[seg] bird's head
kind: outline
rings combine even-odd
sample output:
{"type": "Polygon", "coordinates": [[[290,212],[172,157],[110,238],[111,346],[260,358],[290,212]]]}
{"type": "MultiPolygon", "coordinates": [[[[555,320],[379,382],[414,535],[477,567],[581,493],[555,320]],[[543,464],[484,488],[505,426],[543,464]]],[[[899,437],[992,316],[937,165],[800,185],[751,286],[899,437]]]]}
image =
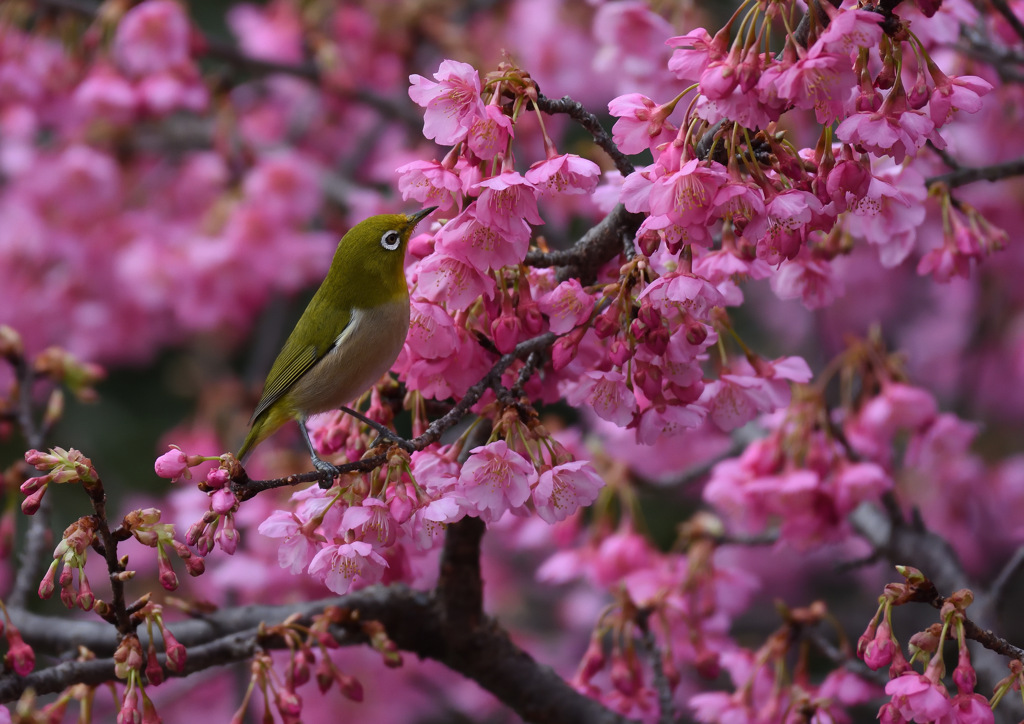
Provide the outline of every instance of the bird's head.
{"type": "Polygon", "coordinates": [[[332,266],[331,273],[339,276],[349,285],[365,288],[366,292],[375,296],[374,289],[387,295],[405,287],[404,258],[409,239],[418,223],[438,207],[431,207],[410,215],[400,214],[389,214],[373,216],[357,224],[348,231],[339,243],[332,266]]]}

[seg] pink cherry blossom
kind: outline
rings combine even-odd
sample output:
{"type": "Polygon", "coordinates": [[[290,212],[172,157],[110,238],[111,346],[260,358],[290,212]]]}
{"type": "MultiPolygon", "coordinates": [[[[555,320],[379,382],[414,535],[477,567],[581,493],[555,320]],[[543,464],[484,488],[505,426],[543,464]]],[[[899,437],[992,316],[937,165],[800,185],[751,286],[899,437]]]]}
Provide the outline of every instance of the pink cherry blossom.
{"type": "Polygon", "coordinates": [[[531,224],[544,224],[537,210],[537,190],[531,182],[516,171],[507,171],[479,182],[476,186],[480,193],[476,203],[476,216],[481,223],[506,233],[515,233],[524,220],[531,224]]]}
{"type": "Polygon", "coordinates": [[[663,309],[676,311],[683,310],[699,319],[706,319],[712,309],[724,303],[724,296],[709,282],[692,274],[673,272],[657,279],[646,287],[638,297],[638,301],[647,300],[663,309]]]}
{"type": "Polygon", "coordinates": [[[417,267],[417,292],[426,300],[438,303],[445,303],[453,310],[465,310],[482,295],[493,299],[496,286],[493,278],[480,272],[468,263],[448,254],[436,252],[424,259],[417,267]]]}
{"type": "Polygon", "coordinates": [[[853,235],[879,247],[880,260],[883,266],[890,268],[900,264],[912,250],[918,228],[925,217],[923,202],[927,195],[923,176],[916,170],[910,167],[890,168],[875,171],[870,181],[867,195],[851,206],[851,213],[845,217],[846,229],[853,235]]]}
{"type": "Polygon", "coordinates": [[[573,194],[590,194],[596,188],[600,174],[600,168],[593,162],[573,154],[563,154],[534,163],[526,173],[524,177],[544,195],[573,194]]]}
{"type": "Polygon", "coordinates": [[[930,116],[936,128],[948,124],[956,110],[974,114],[982,108],[981,98],[994,88],[990,83],[976,76],[961,76],[947,77],[935,69],[931,75],[937,82],[929,99],[928,106],[930,116]]]}
{"type": "Polygon", "coordinates": [[[435,359],[451,355],[457,348],[459,339],[451,316],[440,306],[420,298],[413,298],[410,304],[411,309],[409,331],[406,340],[406,347],[420,358],[427,359],[435,359]]]}
{"type": "Polygon", "coordinates": [[[322,582],[334,593],[345,594],[354,587],[361,587],[379,581],[388,565],[387,561],[366,542],[354,541],[350,543],[325,545],[315,556],[309,564],[308,573],[322,582]]]}
{"type": "Polygon", "coordinates": [[[287,2],[278,1],[261,6],[245,3],[232,6],[229,10],[226,17],[229,26],[238,39],[243,50],[250,57],[285,63],[299,63],[302,59],[302,25],[294,6],[287,2]]]}
{"type": "Polygon", "coordinates": [[[636,410],[636,400],[626,385],[626,377],[620,372],[611,371],[605,372],[587,371],[577,384],[567,387],[566,400],[572,405],[589,404],[597,415],[618,425],[623,428],[630,423],[636,410]]]}
{"type": "Polygon", "coordinates": [[[836,299],[844,294],[844,286],[841,278],[836,275],[831,264],[823,259],[816,259],[804,248],[796,258],[781,265],[776,274],[771,277],[771,289],[781,299],[801,299],[806,309],[816,309],[830,306],[836,299]]]}
{"type": "Polygon", "coordinates": [[[902,164],[907,156],[914,156],[929,140],[937,137],[933,134],[936,125],[927,114],[906,107],[905,103],[890,102],[888,99],[878,111],[863,111],[852,114],[843,120],[836,129],[836,136],[846,142],[857,145],[878,156],[891,156],[897,164],[902,164]]]}
{"type": "Polygon", "coordinates": [[[469,64],[451,60],[443,60],[434,76],[435,82],[418,75],[411,75],[409,93],[411,99],[418,105],[426,109],[424,116],[424,135],[440,144],[453,145],[466,138],[469,129],[476,120],[484,115],[484,107],[480,95],[481,89],[479,76],[476,70],[469,64]]]}
{"type": "Polygon", "coordinates": [[[595,501],[604,482],[588,461],[577,461],[562,464],[541,473],[537,484],[533,490],[532,497],[538,515],[548,523],[553,523],[564,519],[576,512],[578,508],[587,506],[595,501]]]}
{"type": "Polygon", "coordinates": [[[848,57],[818,50],[816,45],[806,58],[802,58],[781,73],[776,88],[779,97],[789,101],[799,108],[813,109],[819,123],[828,124],[845,117],[852,108],[857,89],[857,79],[848,57]]]}
{"type": "Polygon", "coordinates": [[[90,118],[118,124],[130,123],[135,117],[138,104],[137,94],[131,83],[113,68],[106,65],[96,65],[74,91],[73,98],[74,105],[90,118]]]}
{"type": "Polygon", "coordinates": [[[528,251],[530,239],[530,228],[524,220],[513,218],[504,219],[504,227],[497,227],[483,221],[480,214],[483,208],[477,201],[472,204],[456,217],[448,222],[435,236],[435,250],[465,260],[481,273],[504,266],[520,264],[528,251]]]}
{"type": "Polygon", "coordinates": [[[296,154],[280,153],[265,157],[247,175],[243,183],[243,192],[247,198],[260,205],[262,211],[286,224],[296,223],[307,220],[319,206],[321,201],[318,171],[308,160],[296,154]]]}
{"type": "Polygon", "coordinates": [[[439,213],[443,214],[459,209],[461,198],[461,180],[455,172],[436,161],[417,160],[397,168],[399,190],[405,200],[414,199],[424,205],[437,205],[439,213]]]}
{"type": "Polygon", "coordinates": [[[618,119],[613,126],[612,131],[613,141],[624,154],[635,154],[649,149],[653,150],[663,143],[670,142],[678,130],[666,120],[668,108],[657,105],[654,101],[639,93],[630,93],[613,99],[608,104],[609,113],[618,119]]]}
{"type": "Polygon", "coordinates": [[[881,26],[883,15],[859,8],[849,8],[834,15],[809,52],[812,56],[822,52],[827,53],[839,53],[849,55],[861,48],[872,48],[877,46],[883,32],[881,26]]]}
{"type": "Polygon", "coordinates": [[[510,508],[517,508],[525,503],[530,497],[531,488],[537,483],[538,475],[533,465],[521,455],[508,447],[504,440],[498,440],[473,449],[469,458],[463,466],[459,478],[459,486],[466,499],[475,505],[479,514],[486,520],[495,521],[510,508]]]}
{"type": "Polygon", "coordinates": [[[147,0],[129,10],[118,24],[113,41],[113,53],[120,67],[130,75],[139,77],[176,69],[189,61],[189,23],[180,4],[171,0],[147,0]]]}
{"type": "Polygon", "coordinates": [[[512,121],[498,105],[487,105],[483,110],[483,114],[473,119],[469,127],[467,140],[470,148],[478,157],[484,160],[490,160],[499,154],[504,154],[510,138],[514,137],[514,127],[512,121]]]}
{"type": "Polygon", "coordinates": [[[718,38],[713,38],[705,28],[697,28],[683,35],[672,37],[664,42],[675,49],[668,63],[668,67],[678,78],[693,82],[698,80],[704,72],[709,61],[713,58],[719,58],[726,53],[718,38]]]}
{"type": "Polygon", "coordinates": [[[670,437],[699,428],[704,422],[707,415],[707,408],[698,404],[665,404],[649,407],[642,412],[636,430],[636,439],[638,443],[645,445],[654,445],[663,438],[670,437]]]}
{"type": "Polygon", "coordinates": [[[551,292],[542,295],[537,299],[541,311],[550,319],[550,330],[557,334],[564,334],[589,319],[595,303],[594,297],[583,290],[578,280],[571,279],[561,283],[551,292]]]}
{"type": "Polygon", "coordinates": [[[293,574],[298,574],[305,570],[317,552],[318,548],[315,542],[304,529],[296,515],[288,511],[278,510],[272,513],[258,528],[259,533],[270,538],[284,538],[283,542],[278,546],[278,563],[281,568],[287,569],[293,574]]]}
{"type": "Polygon", "coordinates": [[[846,515],[853,511],[863,500],[876,500],[884,493],[892,489],[894,484],[892,478],[881,466],[868,462],[860,462],[842,465],[834,475],[832,482],[834,487],[833,496],[837,509],[841,515],[846,515]]]}
{"type": "Polygon", "coordinates": [[[650,191],[650,210],[653,215],[664,214],[682,226],[699,225],[704,223],[718,190],[727,180],[723,166],[714,162],[701,162],[696,159],[692,159],[684,164],[678,171],[655,180],[650,191]]]}
{"type": "Polygon", "coordinates": [[[392,516],[389,508],[385,502],[373,497],[367,497],[362,501],[361,505],[348,507],[342,517],[340,530],[345,533],[352,531],[361,539],[372,544],[375,548],[384,549],[391,547],[395,543],[398,533],[398,524],[392,516]]]}
{"type": "Polygon", "coordinates": [[[887,683],[884,692],[892,697],[892,703],[898,710],[900,715],[907,720],[930,722],[940,720],[950,712],[952,704],[945,687],[916,672],[907,672],[887,683]]]}

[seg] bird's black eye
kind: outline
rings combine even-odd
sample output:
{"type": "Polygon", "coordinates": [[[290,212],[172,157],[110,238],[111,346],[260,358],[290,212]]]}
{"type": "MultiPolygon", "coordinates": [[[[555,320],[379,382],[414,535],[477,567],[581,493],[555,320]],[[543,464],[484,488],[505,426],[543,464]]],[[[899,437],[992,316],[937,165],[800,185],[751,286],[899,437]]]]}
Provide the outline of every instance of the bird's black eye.
{"type": "Polygon", "coordinates": [[[399,246],[401,240],[399,232],[394,230],[389,230],[382,235],[380,243],[382,247],[390,251],[396,250],[399,246]]]}

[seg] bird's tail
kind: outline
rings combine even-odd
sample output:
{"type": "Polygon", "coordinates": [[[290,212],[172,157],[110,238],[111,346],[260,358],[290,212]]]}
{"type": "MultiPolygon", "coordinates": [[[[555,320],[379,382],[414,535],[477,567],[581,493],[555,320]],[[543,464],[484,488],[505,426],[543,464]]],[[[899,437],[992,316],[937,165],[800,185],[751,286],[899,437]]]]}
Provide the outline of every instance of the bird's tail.
{"type": "Polygon", "coordinates": [[[275,432],[286,422],[291,419],[292,415],[286,413],[282,414],[276,408],[270,408],[254,420],[247,436],[235,457],[243,464],[254,448],[275,432]]]}

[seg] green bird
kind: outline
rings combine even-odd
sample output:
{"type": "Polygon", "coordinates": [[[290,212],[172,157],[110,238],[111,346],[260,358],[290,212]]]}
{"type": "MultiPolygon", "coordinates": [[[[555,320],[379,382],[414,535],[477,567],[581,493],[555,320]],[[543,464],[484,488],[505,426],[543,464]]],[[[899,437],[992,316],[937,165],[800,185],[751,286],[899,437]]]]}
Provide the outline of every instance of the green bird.
{"type": "MultiPolygon", "coordinates": [[[[409,297],[404,271],[404,257],[410,236],[418,223],[438,207],[432,207],[411,215],[397,214],[373,216],[357,224],[340,240],[327,276],[311,300],[278,355],[266,379],[263,394],[250,420],[251,428],[236,457],[243,462],[254,448],[291,419],[297,420],[316,470],[337,475],[339,469],[318,457],[306,428],[306,419],[318,413],[338,409],[358,398],[388,371],[402,349],[409,328],[410,314],[409,297]]],[[[373,424],[382,433],[383,427],[373,424]]]]}

